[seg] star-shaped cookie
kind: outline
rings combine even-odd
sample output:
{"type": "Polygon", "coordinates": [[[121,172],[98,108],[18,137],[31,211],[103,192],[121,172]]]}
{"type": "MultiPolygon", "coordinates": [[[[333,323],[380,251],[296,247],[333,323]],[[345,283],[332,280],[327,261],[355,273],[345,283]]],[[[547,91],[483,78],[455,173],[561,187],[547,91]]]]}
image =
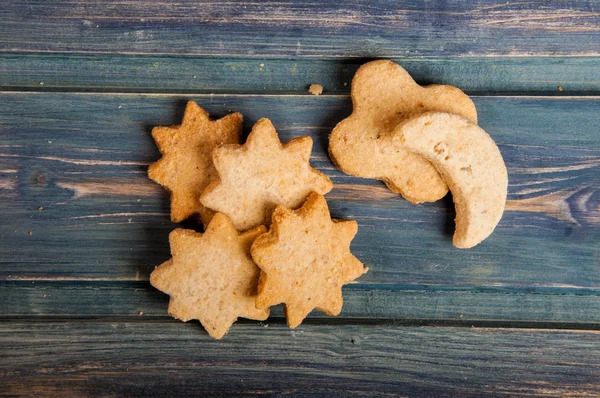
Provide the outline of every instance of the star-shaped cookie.
{"type": "Polygon", "coordinates": [[[219,180],[208,186],[201,197],[201,203],[212,210],[224,213],[230,217],[237,229],[242,230],[270,222],[271,215],[276,206],[281,205],[291,208],[299,207],[311,191],[323,194],[329,192],[333,186],[329,178],[310,166],[309,162],[312,146],[312,139],[307,136],[296,138],[285,144],[281,144],[275,129],[270,120],[264,118],[257,121],[244,145],[225,145],[213,150],[213,161],[219,175],[219,180]]]}
{"type": "Polygon", "coordinates": [[[447,185],[430,162],[421,156],[392,144],[392,133],[397,124],[414,116],[430,111],[453,113],[463,116],[476,123],[477,119],[476,109],[470,98],[457,88],[445,85],[432,85],[421,88],[404,69],[395,63],[386,60],[368,62],[359,68],[352,81],[351,96],[353,104],[353,113],[336,126],[330,135],[329,153],[336,166],[345,173],[361,177],[383,180],[392,191],[399,193],[407,200],[414,203],[432,202],[444,197],[448,190],[447,185]]]}
{"type": "Polygon", "coordinates": [[[199,200],[201,194],[207,186],[218,177],[212,161],[212,150],[219,145],[226,144],[239,143],[243,119],[241,113],[234,113],[217,120],[211,120],[208,113],[194,102],[190,100],[186,107],[182,125],[166,127],[155,127],[152,131],[152,135],[163,157],[149,167],[148,174],[150,178],[164,187],[171,192],[171,221],[180,222],[195,214],[199,214],[201,220],[206,226],[215,213],[202,205],[199,200]]]}
{"type": "Polygon", "coordinates": [[[243,233],[237,231],[226,215],[216,213],[203,234],[191,230],[177,229],[171,232],[169,239],[173,258],[155,268],[149,280],[154,287],[171,296],[168,310],[170,315],[185,322],[197,318],[212,337],[220,340],[239,316],[256,320],[265,320],[269,314],[269,309],[257,309],[255,304],[257,285],[260,271],[250,256],[250,248],[255,238],[267,230],[263,225],[243,233]]]}
{"type": "Polygon", "coordinates": [[[338,315],[342,307],[342,285],[349,283],[368,271],[363,265],[350,251],[350,244],[357,231],[357,222],[332,220],[324,197],[313,192],[301,208],[294,211],[279,205],[272,215],[272,224],[269,232],[258,237],[253,244],[251,249],[252,257],[261,269],[256,304],[258,308],[264,308],[281,303],[285,304],[287,323],[292,328],[298,326],[315,307],[329,315],[338,315]]]}

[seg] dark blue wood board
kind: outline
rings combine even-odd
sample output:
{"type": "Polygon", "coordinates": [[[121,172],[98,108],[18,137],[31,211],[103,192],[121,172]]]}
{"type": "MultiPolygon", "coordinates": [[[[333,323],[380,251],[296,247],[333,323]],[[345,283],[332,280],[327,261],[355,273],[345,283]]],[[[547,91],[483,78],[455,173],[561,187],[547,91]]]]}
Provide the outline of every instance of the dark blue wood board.
{"type": "Polygon", "coordinates": [[[0,108],[2,178],[6,212],[0,215],[4,229],[0,250],[2,279],[44,278],[146,279],[153,267],[169,257],[166,235],[175,227],[168,218],[168,194],[146,177],[146,165],[160,157],[148,132],[153,125],[178,123],[186,100],[192,97],[217,117],[231,109],[246,114],[246,133],[257,118],[270,116],[284,140],[308,133],[315,142],[312,164],[332,177],[336,187],[328,196],[333,216],[358,220],[360,228],[352,249],[372,270],[360,280],[366,284],[421,284],[447,286],[510,286],[528,289],[533,286],[597,288],[599,283],[600,199],[600,143],[596,125],[600,102],[597,98],[476,97],[481,126],[488,130],[500,146],[508,165],[510,180],[508,209],[493,236],[472,250],[458,250],[451,245],[453,212],[451,200],[417,206],[406,202],[378,182],[350,177],[334,168],[326,154],[327,137],[332,127],[351,111],[347,96],[211,95],[188,96],[119,94],[3,93],[0,108]],[[64,250],[67,241],[78,241],[77,245],[64,250]]]}
{"type": "Polygon", "coordinates": [[[6,0],[0,3],[0,321],[0,395],[152,396],[241,394],[459,396],[597,396],[600,392],[600,288],[600,9],[596,1],[456,1],[240,2],[131,0],[86,2],[6,0]],[[268,323],[241,321],[222,342],[212,341],[196,321],[184,325],[167,317],[167,296],[148,286],[149,271],[170,256],[166,237],[175,226],[168,218],[168,194],[146,178],[147,165],[159,156],[149,134],[153,126],[179,123],[186,100],[195,99],[216,117],[233,110],[244,113],[246,134],[258,117],[271,117],[283,140],[310,134],[315,144],[311,163],[331,177],[336,187],[327,197],[334,217],[357,219],[360,229],[351,249],[371,268],[369,273],[344,289],[345,308],[336,319],[314,312],[296,331],[285,327],[281,307],[274,308],[268,323]],[[412,206],[376,181],[357,179],[337,171],[326,155],[327,137],[334,125],[350,113],[349,84],[357,67],[372,58],[392,58],[404,66],[420,84],[454,84],[474,96],[482,125],[497,141],[509,168],[509,198],[505,215],[494,235],[473,250],[457,250],[451,246],[454,213],[450,196],[435,204],[412,206]],[[305,92],[311,82],[325,85],[325,95],[313,98],[305,92]]]}
{"type": "MultiPolygon", "coordinates": [[[[372,58],[329,59],[296,57],[290,58],[267,58],[215,57],[172,55],[75,54],[31,53],[0,53],[0,89],[6,90],[65,91],[199,93],[306,93],[309,84],[318,83],[323,86],[325,94],[349,94],[352,78],[358,67],[372,58]]],[[[512,95],[534,94],[553,95],[597,95],[600,91],[600,57],[554,56],[531,57],[513,56],[455,56],[451,57],[402,57],[393,59],[405,68],[419,84],[448,84],[457,86],[469,94],[484,95],[506,93],[512,95]]]]}
{"type": "Polygon", "coordinates": [[[175,226],[168,219],[168,194],[145,177],[147,164],[159,157],[148,131],[153,125],[178,123],[186,99],[193,98],[217,116],[236,109],[246,114],[246,132],[258,117],[271,116],[284,140],[307,133],[316,142],[312,163],[330,175],[337,186],[328,196],[334,216],[357,219],[360,227],[352,249],[370,268],[370,272],[345,291],[346,303],[343,316],[349,319],[385,319],[562,323],[594,326],[600,318],[598,242],[600,238],[598,211],[600,155],[595,123],[600,104],[596,98],[475,97],[481,123],[500,144],[511,174],[508,209],[496,233],[479,247],[464,251],[451,247],[452,201],[418,206],[407,203],[378,182],[348,177],[335,169],[325,154],[327,136],[333,125],[351,111],[348,96],[258,95],[199,95],[189,96],[124,94],[4,93],[0,102],[2,138],[3,192],[8,211],[1,215],[4,227],[0,278],[6,281],[3,290],[7,300],[0,310],[4,315],[131,315],[140,311],[156,316],[165,316],[166,297],[135,281],[146,281],[152,268],[169,257],[167,235],[175,226]],[[65,251],[65,243],[78,242],[65,251]]]}
{"type": "Polygon", "coordinates": [[[435,1],[419,2],[404,0],[391,2],[384,0],[255,2],[237,1],[181,0],[168,2],[157,0],[127,0],[116,2],[109,0],[80,3],[64,0],[33,1],[5,0],[0,5],[0,51],[23,51],[105,53],[153,53],[244,56],[369,57],[480,55],[600,55],[600,15],[596,0],[585,0],[509,2],[502,0],[452,1],[435,1]]]}
{"type": "Polygon", "coordinates": [[[389,325],[313,325],[292,331],[282,324],[237,324],[221,342],[210,341],[196,323],[162,322],[138,317],[127,322],[90,320],[75,322],[12,321],[0,324],[0,346],[4,347],[0,370],[0,387],[4,394],[32,395],[123,396],[276,395],[321,396],[325,395],[473,397],[490,396],[563,396],[594,397],[599,391],[600,336],[599,332],[522,329],[403,327],[389,325]]]}
{"type": "MultiPolygon", "coordinates": [[[[361,283],[346,286],[343,290],[344,306],[339,318],[333,318],[314,310],[309,317],[309,325],[303,325],[300,330],[310,329],[310,322],[315,321],[338,324],[375,321],[380,322],[396,321],[411,324],[458,325],[462,326],[487,325],[510,327],[529,326],[549,328],[573,328],[600,329],[600,296],[595,289],[487,287],[469,287],[407,285],[377,285],[361,283]]],[[[147,316],[163,319],[169,318],[166,310],[169,298],[143,281],[65,280],[26,280],[0,282],[0,316],[9,319],[28,317],[53,319],[65,317],[124,317],[137,316],[140,312],[147,316]]],[[[272,307],[270,321],[282,322],[283,314],[281,306],[272,307]]]]}

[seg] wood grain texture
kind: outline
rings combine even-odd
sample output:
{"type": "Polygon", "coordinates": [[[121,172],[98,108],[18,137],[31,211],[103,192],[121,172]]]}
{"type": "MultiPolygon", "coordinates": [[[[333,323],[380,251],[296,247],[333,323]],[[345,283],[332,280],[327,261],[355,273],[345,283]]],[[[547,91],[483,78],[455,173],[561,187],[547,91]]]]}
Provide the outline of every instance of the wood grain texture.
{"type": "MultiPolygon", "coordinates": [[[[310,83],[319,83],[325,88],[324,95],[335,93],[349,94],[351,80],[358,67],[371,59],[307,59],[299,57],[288,58],[236,58],[165,55],[64,54],[42,53],[0,53],[0,89],[9,90],[13,88],[46,91],[125,91],[197,93],[202,92],[227,93],[306,93],[310,83]]],[[[555,56],[551,57],[406,57],[393,59],[401,65],[421,84],[452,84],[471,94],[488,94],[511,93],[517,94],[591,95],[600,93],[600,57],[555,56]]]]}
{"type": "Polygon", "coordinates": [[[229,396],[240,395],[475,396],[598,396],[600,368],[600,108],[600,8],[597,1],[389,1],[383,0],[254,2],[195,0],[4,1],[0,1],[0,378],[0,396],[229,396]],[[371,270],[358,283],[344,287],[344,311],[337,319],[315,312],[295,331],[285,327],[280,305],[265,324],[240,320],[222,342],[212,341],[197,322],[181,323],[167,317],[167,296],[148,286],[149,271],[169,257],[168,233],[177,226],[169,221],[168,194],[146,177],[147,166],[160,156],[149,134],[153,126],[179,123],[188,99],[196,100],[216,118],[234,110],[245,114],[245,133],[259,117],[271,117],[283,140],[309,134],[316,143],[311,163],[331,177],[336,187],[327,197],[335,217],[357,219],[360,229],[351,249],[371,270]],[[509,168],[509,198],[505,215],[493,236],[475,249],[461,252],[451,246],[454,213],[450,196],[435,204],[412,206],[377,182],[346,176],[333,167],[326,154],[328,134],[336,123],[350,114],[349,83],[358,66],[372,58],[392,58],[401,64],[422,84],[451,83],[474,95],[482,127],[497,141],[509,168]],[[324,96],[312,97],[305,91],[312,82],[325,86],[324,96]]]}
{"type": "Polygon", "coordinates": [[[341,394],[365,396],[399,395],[406,396],[597,396],[600,386],[598,379],[600,368],[600,336],[599,332],[516,329],[442,328],[420,327],[303,325],[299,330],[290,330],[285,325],[248,323],[236,324],[221,342],[213,342],[196,323],[157,322],[138,317],[137,321],[125,323],[103,322],[8,322],[0,324],[0,347],[4,358],[0,365],[0,387],[5,394],[68,395],[87,396],[110,395],[144,396],[292,394],[302,396],[341,394]]]}
{"type": "Polygon", "coordinates": [[[600,55],[600,12],[594,0],[549,2],[544,1],[510,2],[495,0],[479,0],[470,2],[446,1],[425,2],[372,0],[303,2],[190,1],[128,0],[116,2],[108,0],[75,4],[68,0],[55,0],[25,4],[18,0],[6,0],[0,4],[0,51],[80,52],[85,53],[153,53],[250,56],[390,57],[411,56],[492,55],[600,55]]]}
{"type": "Polygon", "coordinates": [[[475,97],[482,125],[498,143],[509,168],[509,208],[492,238],[472,250],[459,251],[450,244],[454,216],[450,198],[434,204],[415,206],[390,193],[381,183],[346,176],[333,167],[326,155],[327,137],[332,127],[350,112],[350,102],[347,96],[322,96],[198,95],[187,97],[169,95],[38,93],[3,93],[0,98],[0,181],[4,210],[0,215],[2,238],[0,248],[0,279],[122,279],[146,280],[153,267],[169,257],[167,234],[176,226],[168,220],[168,195],[145,177],[147,165],[159,157],[149,133],[151,126],[179,123],[186,99],[195,99],[216,117],[231,109],[244,113],[246,133],[258,117],[270,116],[284,140],[307,133],[315,141],[312,164],[327,173],[337,186],[327,197],[334,217],[356,219],[360,230],[351,248],[371,271],[360,280],[365,284],[419,284],[449,286],[489,286],[598,288],[600,281],[599,253],[600,229],[599,204],[600,150],[597,122],[600,100],[593,98],[559,98],[475,97]]]}
{"type": "MultiPolygon", "coordinates": [[[[338,319],[314,310],[308,318],[309,322],[316,320],[341,324],[367,320],[376,321],[428,322],[449,323],[464,326],[483,323],[493,325],[514,325],[531,324],[540,327],[562,327],[566,326],[590,329],[600,329],[600,292],[596,289],[485,287],[478,286],[470,287],[399,285],[352,284],[343,288],[344,306],[338,319]]],[[[0,303],[0,316],[9,319],[27,317],[121,317],[137,316],[141,312],[146,316],[167,318],[168,296],[151,287],[147,282],[119,281],[76,281],[67,279],[62,281],[18,281],[0,282],[0,293],[3,299],[0,303]]],[[[270,321],[283,321],[283,312],[281,306],[271,308],[270,321]]]]}

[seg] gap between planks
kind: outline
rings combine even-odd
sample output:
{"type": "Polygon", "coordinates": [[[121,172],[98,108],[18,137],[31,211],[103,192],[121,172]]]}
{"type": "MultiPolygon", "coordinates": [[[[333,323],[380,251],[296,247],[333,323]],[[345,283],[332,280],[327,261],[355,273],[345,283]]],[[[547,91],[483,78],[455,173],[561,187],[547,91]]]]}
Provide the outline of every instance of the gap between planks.
{"type": "MultiPolygon", "coordinates": [[[[86,90],[80,91],[58,90],[54,90],[50,88],[47,90],[34,89],[36,90],[17,90],[13,89],[4,90],[0,89],[0,94],[15,95],[23,94],[24,95],[35,94],[39,95],[63,93],[71,95],[100,96],[112,96],[131,97],[135,96],[160,97],[172,97],[180,95],[192,96],[199,98],[213,98],[242,97],[250,98],[254,97],[259,98],[273,98],[277,97],[292,98],[300,98],[304,97],[313,98],[317,101],[322,97],[345,99],[351,99],[350,93],[341,94],[335,93],[324,93],[318,96],[314,96],[307,91],[307,93],[274,91],[268,92],[251,92],[246,93],[228,92],[187,91],[169,90],[162,92],[143,91],[141,90],[132,92],[126,91],[120,91],[110,88],[110,91],[86,90]]],[[[581,92],[574,95],[551,94],[544,92],[539,95],[511,93],[489,94],[482,95],[474,94],[468,96],[472,98],[485,98],[489,97],[498,98],[504,98],[562,100],[596,100],[600,99],[600,93],[592,92],[581,92]]]]}
{"type": "MultiPolygon", "coordinates": [[[[61,51],[36,49],[32,50],[27,49],[9,50],[0,50],[0,56],[5,55],[15,56],[22,55],[95,56],[95,55],[114,56],[159,57],[173,58],[177,57],[198,58],[216,58],[266,60],[307,60],[330,61],[348,61],[386,59],[396,60],[401,59],[398,54],[364,55],[341,54],[337,55],[305,54],[292,56],[284,56],[280,54],[241,53],[206,53],[198,52],[181,54],[161,51],[153,52],[132,51],[78,50],[61,51]]],[[[514,53],[465,53],[457,55],[442,56],[438,55],[419,55],[412,58],[420,60],[451,59],[481,59],[534,58],[554,59],[565,58],[589,58],[600,57],[600,51],[596,52],[589,51],[574,54],[568,53],[544,52],[536,53],[532,52],[514,53]]]]}
{"type": "MultiPolygon", "coordinates": [[[[296,330],[300,331],[304,328],[312,328],[338,326],[389,327],[408,328],[412,327],[427,328],[463,328],[485,330],[503,330],[508,329],[516,331],[535,331],[548,332],[554,330],[577,333],[600,334],[600,322],[583,322],[523,321],[501,320],[484,320],[424,319],[374,318],[332,317],[309,317],[304,320],[296,330]]],[[[112,324],[116,323],[137,324],[182,324],[179,320],[167,315],[162,316],[133,314],[116,316],[110,315],[0,315],[0,323],[6,326],[12,323],[38,323],[42,322],[66,324],[112,324]]],[[[286,326],[285,316],[270,316],[266,321],[255,321],[243,318],[239,318],[232,327],[246,325],[260,325],[266,327],[273,325],[286,326]]],[[[197,320],[193,320],[188,323],[203,331],[202,327],[197,320]]]]}
{"type": "MultiPolygon", "coordinates": [[[[241,90],[237,91],[224,89],[213,90],[177,89],[140,89],[136,88],[130,89],[124,88],[119,90],[113,87],[108,89],[96,88],[88,88],[80,86],[50,87],[45,89],[15,86],[1,87],[0,94],[33,93],[37,94],[48,93],[93,94],[104,94],[119,95],[123,94],[140,95],[154,95],[159,96],[186,95],[198,97],[207,96],[216,96],[225,97],[229,96],[284,97],[327,97],[350,98],[349,91],[342,94],[337,93],[325,92],[317,96],[312,95],[308,91],[267,89],[268,90],[241,90]]],[[[469,97],[530,98],[575,99],[600,97],[600,91],[570,90],[568,96],[560,92],[541,91],[537,92],[533,91],[513,91],[487,92],[483,90],[470,91],[464,90],[469,97]]]]}
{"type": "MultiPolygon", "coordinates": [[[[402,292],[403,291],[431,293],[450,292],[459,292],[473,294],[518,294],[541,295],[567,295],[600,296],[600,288],[553,283],[543,283],[532,285],[520,286],[512,284],[497,283],[485,285],[458,285],[450,286],[438,284],[384,283],[373,283],[358,281],[353,281],[343,286],[348,291],[367,291],[372,290],[402,292]],[[559,294],[555,289],[560,289],[559,294]]],[[[129,278],[125,277],[113,278],[84,276],[80,277],[74,276],[24,276],[0,275],[0,288],[8,286],[38,288],[52,287],[57,288],[89,289],[105,288],[142,289],[153,289],[149,283],[149,279],[138,276],[129,278]]]]}

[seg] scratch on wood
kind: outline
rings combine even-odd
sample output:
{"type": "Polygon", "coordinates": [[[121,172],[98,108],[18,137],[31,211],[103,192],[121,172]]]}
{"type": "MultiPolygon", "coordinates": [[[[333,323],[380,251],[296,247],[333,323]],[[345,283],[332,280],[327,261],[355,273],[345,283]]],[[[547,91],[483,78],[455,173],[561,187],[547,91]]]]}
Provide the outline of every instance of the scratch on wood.
{"type": "Polygon", "coordinates": [[[576,192],[576,190],[571,189],[569,190],[564,190],[544,195],[531,198],[514,200],[508,200],[505,209],[509,211],[519,211],[540,213],[544,213],[562,221],[566,221],[581,226],[572,216],[570,207],[566,200],[576,192]]]}
{"type": "Polygon", "coordinates": [[[8,275],[0,274],[0,280],[21,281],[34,281],[38,282],[59,281],[129,281],[148,280],[148,277],[142,277],[138,274],[134,277],[121,276],[115,277],[105,277],[83,276],[80,277],[76,276],[41,276],[29,275],[25,276],[19,275],[8,275]]]}
{"type": "Polygon", "coordinates": [[[559,182],[572,180],[578,176],[572,176],[570,177],[566,177],[546,178],[541,178],[543,179],[529,181],[529,180],[522,182],[513,183],[509,182],[509,187],[513,187],[528,186],[533,185],[546,184],[554,182],[559,182]]]}
{"type": "Polygon", "coordinates": [[[16,186],[17,181],[13,178],[2,178],[4,179],[0,179],[0,197],[8,199],[8,198],[12,198],[16,197],[16,186]]]}
{"type": "Polygon", "coordinates": [[[529,168],[513,167],[509,168],[509,173],[528,174],[538,174],[553,173],[573,171],[577,171],[600,166],[600,160],[592,160],[594,161],[582,163],[570,166],[551,167],[533,168],[529,168]]]}
{"type": "MultiPolygon", "coordinates": [[[[581,29],[600,30],[600,28],[591,24],[586,27],[582,22],[579,26],[575,26],[571,21],[557,22],[557,20],[563,20],[567,18],[579,18],[580,22],[585,18],[600,16],[600,13],[591,13],[579,12],[573,13],[569,10],[561,9],[549,11],[536,9],[528,11],[513,11],[513,13],[522,15],[513,18],[485,20],[478,24],[484,26],[488,26],[501,24],[506,27],[519,27],[523,28],[553,30],[568,28],[575,29],[581,29]],[[556,22],[552,24],[547,22],[553,20],[556,22]],[[516,24],[519,22],[527,22],[524,24],[516,24]]],[[[497,12],[492,12],[492,14],[497,14],[497,12]]]]}
{"type": "Polygon", "coordinates": [[[131,183],[127,184],[121,183],[111,183],[113,184],[89,182],[87,183],[63,182],[57,182],[56,185],[60,187],[74,191],[73,199],[77,199],[97,195],[111,195],[134,196],[153,196],[165,191],[161,187],[155,184],[148,182],[148,184],[139,184],[131,183]]]}
{"type": "Polygon", "coordinates": [[[531,188],[523,189],[514,193],[517,195],[525,195],[542,192],[548,190],[548,188],[540,187],[542,188],[531,188]]]}
{"type": "Polygon", "coordinates": [[[73,220],[82,219],[94,219],[98,218],[117,217],[124,217],[147,216],[167,216],[171,213],[165,212],[141,212],[137,213],[131,212],[124,212],[122,213],[113,213],[93,215],[80,216],[70,217],[69,219],[73,220]]]}
{"type": "Polygon", "coordinates": [[[336,199],[353,200],[351,199],[370,200],[377,200],[399,198],[399,195],[391,191],[384,186],[368,186],[348,184],[336,184],[331,192],[327,196],[327,198],[336,199]]]}
{"type": "MultiPolygon", "coordinates": [[[[555,192],[530,198],[522,199],[507,200],[505,211],[511,211],[532,212],[546,214],[559,220],[568,222],[576,225],[581,226],[579,222],[573,217],[572,208],[568,201],[569,197],[574,199],[575,209],[580,215],[581,219],[590,224],[600,224],[600,211],[597,209],[587,209],[586,205],[596,190],[588,186],[584,186],[576,189],[568,189],[555,192]],[[574,198],[573,198],[578,192],[586,192],[574,198]],[[590,188],[592,191],[585,191],[590,188]]],[[[383,186],[369,186],[346,184],[337,184],[327,197],[333,199],[339,199],[350,200],[354,199],[363,200],[378,200],[399,198],[400,196],[383,186]]],[[[533,193],[544,190],[540,188],[521,191],[516,194],[533,193]]]]}
{"type": "Polygon", "coordinates": [[[9,178],[7,179],[0,179],[0,189],[9,190],[14,190],[16,187],[16,180],[15,182],[14,178],[9,178]]]}
{"type": "Polygon", "coordinates": [[[83,159],[76,159],[64,158],[52,156],[28,156],[12,154],[0,153],[0,157],[23,158],[48,160],[77,165],[94,166],[105,166],[109,165],[114,166],[147,166],[151,163],[147,162],[118,161],[89,160],[83,159]]]}

